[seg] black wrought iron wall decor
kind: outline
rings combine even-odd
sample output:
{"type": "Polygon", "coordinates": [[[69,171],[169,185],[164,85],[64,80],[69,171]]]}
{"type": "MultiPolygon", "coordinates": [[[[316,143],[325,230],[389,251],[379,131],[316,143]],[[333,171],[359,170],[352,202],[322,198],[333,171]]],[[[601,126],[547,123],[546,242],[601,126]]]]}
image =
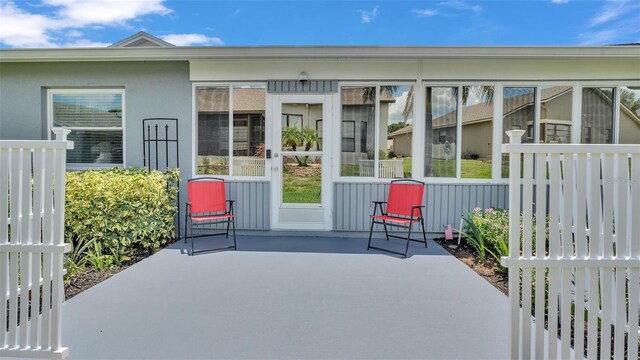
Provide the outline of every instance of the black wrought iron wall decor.
{"type": "MultiPolygon", "coordinates": [[[[177,118],[146,118],[142,120],[143,130],[143,156],[144,166],[150,171],[154,170],[165,171],[174,168],[179,170],[179,131],[177,118]]],[[[175,240],[180,239],[180,220],[179,211],[177,211],[175,220],[176,226],[175,240]]],[[[176,208],[179,209],[180,201],[180,194],[179,190],[176,198],[176,208]]],[[[175,186],[180,189],[180,180],[172,184],[167,184],[167,186],[175,186]]]]}

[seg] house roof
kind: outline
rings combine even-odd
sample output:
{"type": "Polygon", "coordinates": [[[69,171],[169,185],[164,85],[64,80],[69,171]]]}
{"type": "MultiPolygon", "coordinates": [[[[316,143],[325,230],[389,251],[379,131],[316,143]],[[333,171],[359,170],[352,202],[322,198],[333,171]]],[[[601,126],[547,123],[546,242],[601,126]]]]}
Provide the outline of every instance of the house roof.
{"type": "MultiPolygon", "coordinates": [[[[343,87],[341,90],[341,105],[361,105],[368,104],[373,105],[373,102],[369,101],[364,102],[364,87],[343,87]]],[[[380,102],[385,103],[392,103],[396,101],[395,98],[385,91],[382,91],[379,96],[380,102]]]]}
{"type": "MultiPolygon", "coordinates": [[[[153,47],[127,46],[127,39],[104,48],[61,48],[39,49],[0,49],[0,62],[39,62],[70,61],[184,61],[200,59],[407,59],[484,59],[520,59],[524,58],[547,59],[606,59],[625,58],[636,59],[640,58],[640,46],[465,46],[253,46],[177,47],[154,37],[156,42],[160,41],[166,43],[164,47],[159,46],[153,47]]],[[[143,38],[147,39],[152,35],[144,34],[143,38]]]]}
{"type": "MultiPolygon", "coordinates": [[[[493,120],[493,103],[488,103],[484,102],[469,106],[464,106],[462,110],[462,124],[468,124],[493,120]]],[[[534,96],[533,92],[532,93],[516,96],[504,100],[505,115],[515,112],[525,107],[533,104],[534,96]]],[[[541,90],[541,102],[544,103],[573,89],[568,86],[558,86],[541,90]]],[[[456,121],[456,113],[453,111],[433,119],[434,127],[438,128],[454,126],[456,121]]],[[[412,132],[412,124],[389,134],[390,137],[412,132]]]]}
{"type": "Polygon", "coordinates": [[[174,47],[176,46],[150,34],[143,31],[141,31],[133,35],[108,46],[114,48],[119,48],[136,47],[140,48],[159,47],[174,47]]]}
{"type": "MultiPolygon", "coordinates": [[[[468,124],[493,120],[493,103],[480,103],[475,105],[463,107],[462,114],[462,124],[468,124]]],[[[534,93],[529,93],[523,95],[515,96],[504,100],[503,102],[505,109],[504,115],[508,115],[533,104],[534,98],[534,93]]],[[[572,90],[571,86],[557,86],[541,90],[541,104],[556,98],[572,90]]],[[[440,128],[454,126],[456,121],[455,111],[453,111],[433,119],[434,128],[440,128]]],[[[412,132],[412,125],[408,125],[403,128],[390,133],[387,137],[392,137],[412,132]]],[[[640,118],[621,103],[621,109],[632,119],[640,124],[640,118]]]]}
{"type": "MultiPolygon", "coordinates": [[[[265,88],[234,88],[233,92],[234,112],[241,113],[261,113],[265,111],[265,88]]],[[[229,108],[229,95],[228,88],[205,88],[198,90],[198,110],[205,112],[226,112],[229,108]]]]}
{"type": "MultiPolygon", "coordinates": [[[[467,124],[492,120],[493,116],[493,103],[485,103],[487,102],[469,106],[464,106],[462,110],[462,123],[467,124]]],[[[510,114],[534,103],[534,92],[511,97],[503,101],[505,115],[510,114]]],[[[541,102],[544,103],[571,90],[571,86],[555,86],[557,87],[546,88],[541,90],[541,102]]],[[[434,119],[434,126],[440,128],[454,125],[456,121],[455,112],[451,112],[434,119]]]]}
{"type": "MultiPolygon", "coordinates": [[[[234,112],[243,113],[261,113],[265,111],[265,88],[233,88],[234,112]]],[[[228,111],[229,105],[228,101],[229,97],[228,88],[219,87],[217,88],[213,87],[211,88],[203,88],[198,90],[198,110],[205,112],[223,112],[228,111]]],[[[362,105],[362,88],[344,88],[342,92],[343,105],[362,105]]],[[[387,93],[383,92],[380,97],[380,102],[392,103],[396,100],[387,93]]]]}

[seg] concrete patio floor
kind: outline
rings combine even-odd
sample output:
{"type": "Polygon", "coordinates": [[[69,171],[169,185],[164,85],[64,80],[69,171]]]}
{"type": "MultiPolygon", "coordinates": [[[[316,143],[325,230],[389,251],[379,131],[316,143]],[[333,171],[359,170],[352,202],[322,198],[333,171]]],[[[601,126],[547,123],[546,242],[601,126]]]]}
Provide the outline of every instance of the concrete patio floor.
{"type": "MultiPolygon", "coordinates": [[[[417,242],[410,245],[410,257],[406,259],[366,250],[366,235],[346,237],[329,232],[319,235],[254,234],[238,236],[238,251],[211,252],[187,257],[184,242],[178,242],[64,303],[63,310],[63,344],[71,349],[69,359],[403,359],[508,359],[508,298],[431,240],[427,249],[417,242]]],[[[196,239],[197,248],[227,244],[222,237],[196,239]]],[[[402,241],[391,240],[399,249],[402,241]]],[[[378,239],[376,243],[385,245],[386,240],[378,239]]]]}

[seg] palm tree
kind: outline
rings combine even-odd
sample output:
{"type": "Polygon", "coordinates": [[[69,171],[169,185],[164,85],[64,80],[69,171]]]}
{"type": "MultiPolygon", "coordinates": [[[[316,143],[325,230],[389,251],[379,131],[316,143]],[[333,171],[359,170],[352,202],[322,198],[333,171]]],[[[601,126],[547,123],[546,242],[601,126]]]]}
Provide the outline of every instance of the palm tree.
{"type": "Polygon", "coordinates": [[[294,127],[288,127],[282,131],[282,145],[287,147],[291,147],[292,151],[296,151],[297,146],[303,145],[304,139],[303,135],[301,131],[294,127]]]}
{"type": "MultiPolygon", "coordinates": [[[[308,127],[303,127],[302,131],[295,127],[287,127],[282,133],[282,145],[289,147],[295,152],[298,146],[304,146],[304,151],[309,151],[314,144],[319,144],[320,139],[316,131],[311,129],[308,127]]],[[[308,166],[308,162],[309,156],[295,156],[299,166],[308,166]]]]}

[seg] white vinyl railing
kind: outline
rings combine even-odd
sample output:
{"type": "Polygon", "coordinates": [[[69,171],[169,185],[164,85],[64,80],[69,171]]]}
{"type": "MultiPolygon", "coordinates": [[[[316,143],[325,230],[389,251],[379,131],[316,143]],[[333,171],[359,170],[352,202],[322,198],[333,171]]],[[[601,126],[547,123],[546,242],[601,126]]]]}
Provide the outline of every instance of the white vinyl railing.
{"type": "Polygon", "coordinates": [[[61,305],[64,297],[63,276],[63,257],[70,247],[64,243],[64,219],[66,151],[73,148],[73,143],[65,140],[69,130],[56,128],[56,141],[26,141],[0,140],[0,295],[0,356],[61,359],[67,356],[69,350],[61,345],[61,305]]]}
{"type": "Polygon", "coordinates": [[[510,187],[509,200],[509,256],[502,259],[502,263],[509,268],[511,358],[588,359],[638,359],[640,281],[640,145],[521,145],[522,129],[507,132],[511,139],[510,145],[503,145],[503,152],[509,154],[510,187]],[[548,229],[545,221],[548,215],[548,229]]]}
{"type": "Polygon", "coordinates": [[[238,176],[265,176],[265,158],[247,157],[233,157],[233,175],[238,176]]]}
{"type": "MultiPolygon", "coordinates": [[[[378,178],[403,178],[404,176],[403,160],[391,159],[393,160],[379,160],[378,171],[379,171],[378,178]]],[[[374,176],[374,160],[359,160],[359,176],[374,176]]]]}

